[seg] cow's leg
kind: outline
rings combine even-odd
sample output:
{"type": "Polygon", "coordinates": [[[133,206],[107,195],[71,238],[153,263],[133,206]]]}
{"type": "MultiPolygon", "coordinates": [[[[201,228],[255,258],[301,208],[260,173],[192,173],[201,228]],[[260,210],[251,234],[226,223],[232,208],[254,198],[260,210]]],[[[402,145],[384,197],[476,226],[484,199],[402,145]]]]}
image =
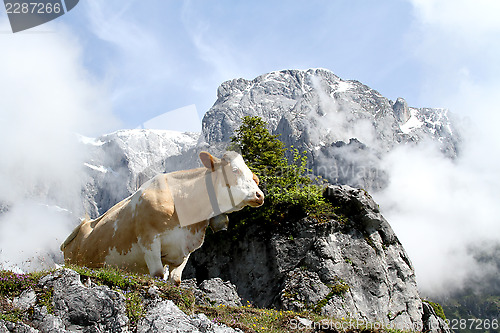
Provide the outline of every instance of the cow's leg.
{"type": "Polygon", "coordinates": [[[184,259],[182,263],[178,266],[175,266],[169,265],[169,277],[168,281],[178,286],[181,284],[182,272],[186,265],[190,255],[189,253],[184,259]]]}
{"type": "Polygon", "coordinates": [[[149,271],[150,275],[154,277],[159,277],[164,279],[164,267],[162,263],[161,256],[161,242],[159,238],[156,238],[152,243],[150,248],[143,247],[144,254],[144,258],[149,271]]]}

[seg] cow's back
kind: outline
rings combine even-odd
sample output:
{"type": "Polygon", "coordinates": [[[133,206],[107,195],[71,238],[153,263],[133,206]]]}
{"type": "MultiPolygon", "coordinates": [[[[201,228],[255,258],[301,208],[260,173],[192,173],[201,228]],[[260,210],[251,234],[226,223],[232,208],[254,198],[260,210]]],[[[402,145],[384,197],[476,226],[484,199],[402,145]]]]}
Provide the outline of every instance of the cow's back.
{"type": "MultiPolygon", "coordinates": [[[[112,253],[125,258],[133,250],[137,250],[139,241],[146,247],[150,244],[156,235],[170,228],[174,228],[178,223],[174,210],[174,204],[164,175],[158,175],[146,183],[132,195],[117,204],[97,219],[82,222],[72,234],[65,243],[64,254],[66,262],[93,267],[101,267],[107,262],[106,258],[112,253]]],[[[127,266],[126,262],[122,263],[127,266]]]]}

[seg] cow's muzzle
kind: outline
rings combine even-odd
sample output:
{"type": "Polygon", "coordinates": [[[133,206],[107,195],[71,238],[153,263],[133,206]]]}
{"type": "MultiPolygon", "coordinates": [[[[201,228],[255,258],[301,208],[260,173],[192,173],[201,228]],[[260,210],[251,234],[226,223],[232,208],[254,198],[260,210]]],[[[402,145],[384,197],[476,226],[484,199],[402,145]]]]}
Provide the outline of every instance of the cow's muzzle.
{"type": "Polygon", "coordinates": [[[258,207],[262,205],[263,205],[264,201],[264,195],[261,191],[257,191],[253,199],[249,201],[249,205],[252,207],[258,207]]]}
{"type": "Polygon", "coordinates": [[[222,231],[226,231],[228,226],[229,220],[227,215],[225,214],[221,214],[216,216],[209,219],[209,224],[211,228],[214,232],[222,231]]]}

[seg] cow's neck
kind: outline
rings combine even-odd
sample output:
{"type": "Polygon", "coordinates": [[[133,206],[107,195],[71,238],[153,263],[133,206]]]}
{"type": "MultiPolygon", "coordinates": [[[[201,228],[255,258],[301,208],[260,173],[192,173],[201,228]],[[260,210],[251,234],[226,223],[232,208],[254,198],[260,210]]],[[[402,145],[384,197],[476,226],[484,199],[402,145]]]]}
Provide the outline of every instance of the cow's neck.
{"type": "Polygon", "coordinates": [[[226,212],[231,212],[235,210],[235,204],[232,192],[228,183],[227,175],[225,175],[225,171],[223,168],[219,168],[217,171],[208,174],[206,178],[207,193],[213,213],[213,216],[216,216],[226,212]]]}
{"type": "Polygon", "coordinates": [[[174,198],[174,202],[181,225],[191,224],[203,221],[217,215],[211,202],[208,192],[206,178],[209,177],[213,186],[215,199],[214,205],[218,207],[223,213],[228,205],[223,205],[220,199],[220,189],[223,182],[222,174],[219,169],[214,172],[207,172],[207,168],[201,168],[184,171],[171,173],[166,175],[171,190],[174,198]]]}
{"type": "Polygon", "coordinates": [[[235,205],[234,199],[232,195],[232,192],[228,183],[227,175],[224,175],[224,168],[219,168],[216,170],[211,172],[207,171],[205,175],[205,187],[206,185],[205,199],[207,199],[210,209],[210,218],[218,215],[224,213],[232,212],[238,209],[235,205]]]}

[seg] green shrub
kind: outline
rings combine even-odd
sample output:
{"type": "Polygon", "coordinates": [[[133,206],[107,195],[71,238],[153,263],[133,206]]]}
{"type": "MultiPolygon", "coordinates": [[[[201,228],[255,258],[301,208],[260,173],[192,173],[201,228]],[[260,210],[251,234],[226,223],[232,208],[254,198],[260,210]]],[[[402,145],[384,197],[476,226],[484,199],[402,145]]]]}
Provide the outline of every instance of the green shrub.
{"type": "Polygon", "coordinates": [[[235,213],[236,218],[232,228],[237,228],[250,222],[265,221],[272,221],[276,223],[292,217],[298,219],[307,216],[315,218],[320,222],[324,222],[326,217],[336,217],[335,208],[323,198],[324,182],[321,178],[312,176],[312,172],[307,167],[307,156],[306,152],[301,153],[292,146],[288,150],[278,138],[278,135],[271,135],[267,129],[266,124],[260,117],[245,116],[242,124],[235,132],[230,149],[239,150],[251,170],[258,176],[260,181],[259,185],[265,195],[265,204],[258,209],[246,208],[239,213],[235,213]]]}

